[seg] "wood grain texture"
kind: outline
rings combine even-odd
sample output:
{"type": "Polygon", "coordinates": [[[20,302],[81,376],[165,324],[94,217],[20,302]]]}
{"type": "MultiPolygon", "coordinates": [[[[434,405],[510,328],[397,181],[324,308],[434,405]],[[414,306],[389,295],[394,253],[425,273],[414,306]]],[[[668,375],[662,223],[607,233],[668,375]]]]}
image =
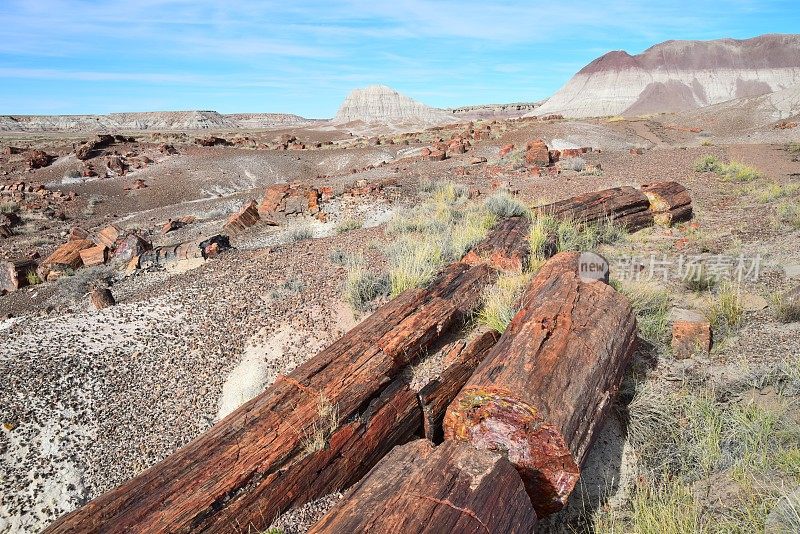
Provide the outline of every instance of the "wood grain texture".
{"type": "Polygon", "coordinates": [[[642,191],[648,198],[650,202],[650,210],[653,214],[655,222],[660,225],[669,226],[676,223],[691,220],[693,213],[691,198],[686,188],[680,183],[673,181],[667,181],[642,185],[642,191]]]}
{"type": "Polygon", "coordinates": [[[578,253],[560,253],[549,260],[529,284],[522,298],[522,308],[447,410],[444,422],[445,439],[469,442],[481,449],[504,451],[520,472],[529,494],[540,516],[559,510],[564,506],[576,482],[594,436],[602,424],[632,356],[636,338],[636,320],[628,300],[602,281],[583,282],[577,274],[578,253]]]}
{"type": "Polygon", "coordinates": [[[474,449],[468,444],[447,442],[435,448],[428,440],[418,440],[402,446],[397,447],[348,492],[343,499],[309,530],[309,534],[370,532],[374,534],[457,533],[461,534],[512,533],[532,533],[536,525],[536,516],[516,470],[502,455],[474,449]]]}
{"type": "Polygon", "coordinates": [[[530,247],[527,239],[530,225],[529,218],[516,216],[503,219],[492,229],[488,233],[485,239],[468,252],[463,259],[464,263],[477,264],[487,262],[494,267],[501,270],[520,271],[527,267],[530,255],[530,247]]]}
{"type": "Polygon", "coordinates": [[[569,219],[584,223],[601,223],[610,218],[630,231],[636,231],[653,225],[653,215],[649,210],[650,202],[644,193],[630,186],[622,186],[578,195],[567,199],[543,206],[536,210],[540,213],[548,214],[560,219],[569,219]]]}

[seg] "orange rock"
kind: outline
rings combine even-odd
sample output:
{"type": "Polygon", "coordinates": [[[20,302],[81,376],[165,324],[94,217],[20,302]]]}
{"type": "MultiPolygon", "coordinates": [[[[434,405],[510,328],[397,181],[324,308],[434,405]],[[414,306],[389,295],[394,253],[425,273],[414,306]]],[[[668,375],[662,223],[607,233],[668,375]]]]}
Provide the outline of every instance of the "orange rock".
{"type": "Polygon", "coordinates": [[[681,319],[673,321],[672,334],[672,345],[673,356],[677,359],[685,359],[694,356],[708,355],[712,345],[712,333],[710,323],[698,314],[691,312],[685,312],[681,319]]]}
{"type": "Polygon", "coordinates": [[[289,193],[290,188],[289,184],[275,184],[268,187],[261,203],[258,208],[258,212],[260,216],[273,217],[275,213],[282,211],[285,204],[285,200],[289,193]]]}
{"type": "Polygon", "coordinates": [[[97,245],[104,245],[109,248],[114,248],[117,241],[121,233],[120,228],[112,224],[102,229],[94,240],[97,245]]]}
{"type": "Polygon", "coordinates": [[[96,246],[91,240],[72,240],[60,246],[49,256],[43,261],[39,267],[39,275],[42,280],[47,280],[51,279],[51,273],[53,279],[57,278],[61,273],[67,269],[77,269],[83,265],[80,252],[83,250],[96,246]]]}
{"type": "Polygon", "coordinates": [[[503,146],[502,146],[499,152],[499,156],[502,157],[506,155],[511,152],[515,148],[514,144],[507,144],[503,146]]]}
{"type": "Polygon", "coordinates": [[[528,142],[526,146],[525,159],[527,165],[532,166],[548,167],[551,163],[550,152],[547,146],[543,140],[538,139],[534,141],[528,142]]]}

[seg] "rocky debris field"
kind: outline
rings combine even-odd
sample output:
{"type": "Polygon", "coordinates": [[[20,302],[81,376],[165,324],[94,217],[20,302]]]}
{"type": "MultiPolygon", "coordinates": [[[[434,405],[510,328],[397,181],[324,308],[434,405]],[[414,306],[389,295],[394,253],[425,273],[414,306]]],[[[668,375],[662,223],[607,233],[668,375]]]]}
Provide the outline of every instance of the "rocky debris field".
{"type": "MultiPolygon", "coordinates": [[[[739,323],[721,336],[703,313],[719,289],[688,289],[679,277],[654,280],[670,295],[670,313],[688,312],[665,321],[678,340],[675,350],[657,346],[636,361],[637,381],[674,394],[688,384],[712,382],[736,405],[763,401],[797,424],[797,398],[790,388],[800,357],[798,323],[776,320],[774,299],[800,285],[799,164],[791,141],[796,129],[778,130],[786,141],[769,145],[747,144],[743,138],[723,145],[669,115],[666,120],[569,121],[559,117],[480,121],[360,138],[341,128],[305,126],[276,131],[213,131],[207,134],[127,132],[113,135],[10,134],[0,139],[0,394],[1,532],[39,531],[57,517],[146,469],[209,428],[215,421],[338,338],[370,312],[349,305],[342,291],[356,256],[370,273],[388,272],[389,223],[429,197],[430,183],[448,181],[463,186],[470,203],[478,205],[501,190],[531,207],[609,187],[676,180],[688,188],[696,215],[690,224],[644,230],[602,251],[612,263],[612,279],[651,270],[653,259],[703,257],[721,269],[741,258],[760,257],[761,275],[740,287],[744,302],[739,323]],[[707,155],[756,169],[755,177],[729,179],[714,170],[696,170],[696,163],[707,155]],[[107,287],[116,303],[98,310],[91,291],[107,287]],[[697,354],[679,343],[688,336],[714,346],[697,354]]],[[[624,398],[593,450],[582,480],[594,485],[575,494],[568,509],[540,526],[541,531],[577,528],[635,509],[637,445],[626,439],[631,397],[643,399],[640,389],[624,398]]],[[[277,524],[287,532],[301,532],[338,499],[334,496],[285,515],[277,524]]],[[[760,505],[762,522],[790,489],[787,482],[760,505]]],[[[721,481],[708,494],[718,496],[741,487],[721,481]]]]}

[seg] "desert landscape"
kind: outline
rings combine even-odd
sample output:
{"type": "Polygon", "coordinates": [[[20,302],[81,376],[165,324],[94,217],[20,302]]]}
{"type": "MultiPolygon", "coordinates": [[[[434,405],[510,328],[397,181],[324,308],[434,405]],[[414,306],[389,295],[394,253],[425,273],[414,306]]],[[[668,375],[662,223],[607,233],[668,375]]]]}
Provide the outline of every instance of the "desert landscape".
{"type": "Polygon", "coordinates": [[[332,119],[306,118],[291,113],[137,112],[96,115],[2,115],[0,127],[0,532],[493,532],[686,533],[690,532],[800,532],[800,35],[770,34],[743,40],[667,41],[636,55],[610,51],[588,64],[547,100],[436,109],[382,84],[353,89],[332,119]]]}

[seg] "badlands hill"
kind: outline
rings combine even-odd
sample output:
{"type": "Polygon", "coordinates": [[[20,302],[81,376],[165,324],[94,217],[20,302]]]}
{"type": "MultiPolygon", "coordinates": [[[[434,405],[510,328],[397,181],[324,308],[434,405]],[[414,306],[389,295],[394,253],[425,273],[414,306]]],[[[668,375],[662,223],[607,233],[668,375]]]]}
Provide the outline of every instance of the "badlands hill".
{"type": "Polygon", "coordinates": [[[106,115],[60,115],[44,116],[24,115],[14,116],[10,115],[0,116],[0,131],[20,132],[77,130],[84,131],[126,131],[149,130],[188,130],[211,129],[216,130],[246,128],[253,129],[304,125],[313,122],[297,115],[276,113],[222,115],[215,111],[175,111],[173,112],[146,112],[114,113],[106,115]]]}
{"type": "Polygon", "coordinates": [[[384,85],[375,85],[353,90],[345,99],[334,118],[333,123],[344,124],[354,122],[392,126],[399,126],[407,124],[422,125],[444,124],[457,121],[452,114],[444,110],[430,107],[396,91],[384,85]]]}
{"type": "Polygon", "coordinates": [[[593,61],[581,70],[542,106],[536,110],[535,115],[561,114],[567,117],[584,117],[618,115],[640,115],[653,113],[691,110],[735,99],[754,97],[800,85],[800,35],[765,35],[745,40],[724,39],[709,41],[669,41],[656,45],[637,55],[631,55],[624,51],[612,51],[593,61]]]}

